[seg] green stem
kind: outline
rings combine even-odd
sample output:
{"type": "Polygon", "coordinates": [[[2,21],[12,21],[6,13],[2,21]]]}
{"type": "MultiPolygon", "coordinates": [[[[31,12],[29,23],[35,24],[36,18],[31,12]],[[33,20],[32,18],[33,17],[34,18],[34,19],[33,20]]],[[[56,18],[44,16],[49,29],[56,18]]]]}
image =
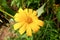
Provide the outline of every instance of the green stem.
{"type": "Polygon", "coordinates": [[[0,11],[13,18],[15,18],[13,16],[1,9],[0,10],[0,11]]]}

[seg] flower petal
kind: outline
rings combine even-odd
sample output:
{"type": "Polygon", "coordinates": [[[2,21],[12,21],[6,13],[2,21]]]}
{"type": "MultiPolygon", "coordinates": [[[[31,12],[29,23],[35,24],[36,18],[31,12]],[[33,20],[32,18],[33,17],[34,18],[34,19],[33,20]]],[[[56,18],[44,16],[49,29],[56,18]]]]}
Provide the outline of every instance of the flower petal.
{"type": "Polygon", "coordinates": [[[28,9],[24,9],[24,13],[28,15],[28,9]]]}
{"type": "Polygon", "coordinates": [[[37,16],[35,15],[37,15],[37,11],[33,11],[33,15],[37,16]]]}
{"type": "Polygon", "coordinates": [[[37,23],[41,26],[45,25],[44,24],[44,22],[40,20],[38,20],[37,23]]]}
{"type": "Polygon", "coordinates": [[[35,33],[41,28],[39,26],[34,23],[35,24],[33,24],[30,26],[34,33],[35,33]]]}
{"type": "Polygon", "coordinates": [[[19,17],[20,17],[18,13],[16,13],[14,17],[14,19],[17,23],[18,22],[20,21],[19,17]]]}
{"type": "Polygon", "coordinates": [[[32,31],[30,27],[28,26],[27,25],[26,32],[27,36],[32,36],[32,31]]]}
{"type": "Polygon", "coordinates": [[[15,24],[14,25],[14,30],[15,30],[19,29],[22,25],[22,23],[17,23],[15,24]]]}
{"type": "Polygon", "coordinates": [[[31,9],[29,9],[29,14],[32,14],[33,12],[33,10],[31,9]]]}
{"type": "Polygon", "coordinates": [[[18,12],[21,13],[23,12],[23,9],[21,8],[19,8],[18,12]]]}
{"type": "Polygon", "coordinates": [[[43,21],[38,19],[39,18],[33,18],[33,20],[37,25],[42,26],[44,25],[44,22],[43,21]]]}
{"type": "Polygon", "coordinates": [[[26,14],[22,13],[23,14],[16,13],[15,17],[14,15],[14,20],[17,22],[21,22],[25,20],[26,16],[26,14]]]}
{"type": "Polygon", "coordinates": [[[21,35],[25,32],[26,28],[26,24],[24,24],[19,30],[19,32],[21,35]]]}
{"type": "Polygon", "coordinates": [[[23,9],[21,7],[18,11],[20,17],[25,17],[26,15],[23,9]]]}

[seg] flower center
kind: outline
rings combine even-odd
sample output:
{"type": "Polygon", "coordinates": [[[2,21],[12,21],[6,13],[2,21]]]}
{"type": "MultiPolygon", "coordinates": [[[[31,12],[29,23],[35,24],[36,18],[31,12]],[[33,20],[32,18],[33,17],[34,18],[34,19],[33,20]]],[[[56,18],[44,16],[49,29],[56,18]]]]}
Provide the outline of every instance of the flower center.
{"type": "Polygon", "coordinates": [[[27,16],[26,21],[28,24],[32,23],[32,18],[28,17],[27,16]]]}

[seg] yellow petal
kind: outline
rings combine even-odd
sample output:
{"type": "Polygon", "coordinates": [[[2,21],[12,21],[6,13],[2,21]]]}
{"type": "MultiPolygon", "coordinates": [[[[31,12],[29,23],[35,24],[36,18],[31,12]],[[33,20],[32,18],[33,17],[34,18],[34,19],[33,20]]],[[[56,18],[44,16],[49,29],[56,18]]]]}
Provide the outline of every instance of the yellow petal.
{"type": "Polygon", "coordinates": [[[21,22],[25,20],[26,16],[26,14],[22,13],[18,14],[20,13],[16,13],[14,17],[14,20],[17,22],[21,22]]]}
{"type": "Polygon", "coordinates": [[[30,27],[28,26],[27,25],[26,32],[27,36],[32,36],[32,31],[30,27]]]}
{"type": "Polygon", "coordinates": [[[14,17],[14,19],[16,22],[20,22],[20,17],[19,13],[16,13],[14,17]]]}
{"type": "Polygon", "coordinates": [[[13,19],[17,22],[20,22],[20,19],[18,18],[13,19]]]}
{"type": "Polygon", "coordinates": [[[28,9],[24,9],[24,12],[27,16],[28,14],[28,9]]]}
{"type": "Polygon", "coordinates": [[[25,17],[27,15],[23,12],[25,11],[21,8],[19,8],[18,12],[20,17],[25,17]]]}
{"type": "Polygon", "coordinates": [[[44,22],[40,20],[38,20],[38,24],[41,26],[45,25],[44,24],[44,22]]]}
{"type": "Polygon", "coordinates": [[[32,14],[33,12],[33,10],[31,9],[29,9],[29,14],[32,14]]]}
{"type": "Polygon", "coordinates": [[[19,15],[20,16],[22,16],[20,17],[27,15],[23,12],[25,11],[21,8],[20,7],[18,11],[19,15]]]}
{"type": "Polygon", "coordinates": [[[33,15],[37,16],[35,15],[37,15],[37,11],[33,11],[33,15]]]}
{"type": "Polygon", "coordinates": [[[21,35],[25,32],[26,28],[26,24],[24,24],[19,30],[19,32],[21,35]]]}
{"type": "Polygon", "coordinates": [[[33,20],[37,25],[42,26],[44,25],[44,22],[43,21],[38,19],[39,18],[34,18],[33,20]]]}
{"type": "Polygon", "coordinates": [[[33,24],[30,26],[34,33],[35,33],[41,28],[39,26],[34,23],[35,24],[33,24]]]}
{"type": "Polygon", "coordinates": [[[23,12],[23,9],[21,8],[19,8],[18,12],[21,13],[23,12]]]}
{"type": "Polygon", "coordinates": [[[15,30],[19,29],[22,25],[22,23],[17,23],[15,24],[14,25],[14,30],[15,30]]]}
{"type": "Polygon", "coordinates": [[[19,14],[17,12],[14,17],[14,18],[18,17],[19,14]]]}

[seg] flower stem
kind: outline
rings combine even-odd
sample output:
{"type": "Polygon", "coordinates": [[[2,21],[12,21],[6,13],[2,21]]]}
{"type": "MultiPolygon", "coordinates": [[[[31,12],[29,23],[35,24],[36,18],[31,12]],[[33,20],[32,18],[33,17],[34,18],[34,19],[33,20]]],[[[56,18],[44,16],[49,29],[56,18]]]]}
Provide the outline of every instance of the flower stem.
{"type": "Polygon", "coordinates": [[[1,9],[0,10],[0,11],[13,18],[15,18],[10,14],[1,9]]]}

